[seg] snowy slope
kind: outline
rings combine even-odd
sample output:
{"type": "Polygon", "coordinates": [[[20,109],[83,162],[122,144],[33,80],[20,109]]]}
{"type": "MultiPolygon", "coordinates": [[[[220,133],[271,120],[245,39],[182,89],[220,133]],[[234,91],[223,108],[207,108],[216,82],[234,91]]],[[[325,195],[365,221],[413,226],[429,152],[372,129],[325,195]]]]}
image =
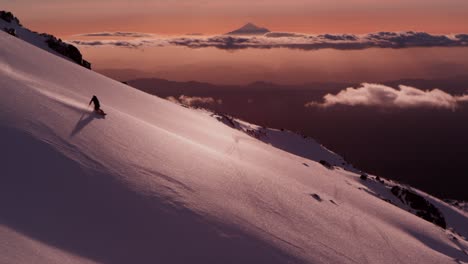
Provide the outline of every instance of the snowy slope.
{"type": "Polygon", "coordinates": [[[18,19],[11,12],[1,11],[0,9],[0,30],[6,31],[9,30],[14,30],[14,34],[19,38],[35,46],[40,48],[53,54],[74,62],[87,68],[91,68],[90,63],[83,59],[81,53],[77,48],[70,44],[63,42],[59,39],[54,36],[47,34],[43,33],[41,34],[30,30],[24,27],[20,24],[18,19]],[[52,45],[48,44],[52,42],[52,45]]]}
{"type": "MultiPolygon", "coordinates": [[[[241,131],[261,141],[295,155],[318,162],[328,168],[337,167],[360,174],[360,171],[347,162],[339,155],[327,149],[310,137],[303,136],[293,132],[281,129],[282,130],[262,127],[222,114],[217,114],[213,113],[211,115],[221,122],[231,127],[241,131]]],[[[302,165],[308,166],[307,162],[302,165]]]]}
{"type": "MultiPolygon", "coordinates": [[[[468,263],[468,243],[459,235],[430,223],[371,194],[368,180],[363,183],[355,173],[338,168],[330,170],[313,160],[289,153],[223,124],[205,112],[188,109],[136,90],[46,52],[0,31],[0,144],[1,148],[0,217],[0,263],[343,263],[468,263]],[[102,118],[90,112],[87,104],[94,93],[100,98],[107,116],[102,118]]],[[[447,205],[446,210],[455,213],[446,221],[466,227],[468,215],[447,205]]],[[[385,186],[379,185],[374,192],[386,192],[385,186]]]]}

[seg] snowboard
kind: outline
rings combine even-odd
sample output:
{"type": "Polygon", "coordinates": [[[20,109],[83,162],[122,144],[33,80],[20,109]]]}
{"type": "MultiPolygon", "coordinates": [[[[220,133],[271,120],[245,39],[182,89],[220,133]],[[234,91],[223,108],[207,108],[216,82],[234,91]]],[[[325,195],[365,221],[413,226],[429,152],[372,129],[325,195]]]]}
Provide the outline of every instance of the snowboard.
{"type": "Polygon", "coordinates": [[[96,110],[93,112],[99,115],[106,116],[107,114],[101,109],[96,111],[96,110]]]}

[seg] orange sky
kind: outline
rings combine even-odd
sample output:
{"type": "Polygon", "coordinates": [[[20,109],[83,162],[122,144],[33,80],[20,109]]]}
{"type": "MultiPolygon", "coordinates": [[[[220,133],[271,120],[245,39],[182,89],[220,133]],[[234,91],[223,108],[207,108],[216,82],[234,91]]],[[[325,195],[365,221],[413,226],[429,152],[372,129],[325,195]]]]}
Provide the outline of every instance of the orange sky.
{"type": "Polygon", "coordinates": [[[453,33],[468,32],[468,0],[322,0],[231,0],[227,1],[219,0],[92,0],[40,0],[2,0],[2,9],[9,10],[19,17],[23,24],[34,30],[51,33],[63,37],[81,33],[104,31],[133,31],[166,34],[177,34],[194,33],[215,34],[224,33],[232,30],[247,22],[251,22],[267,27],[273,31],[289,31],[309,33],[365,33],[379,31],[392,31],[415,30],[433,33],[453,33]]]}

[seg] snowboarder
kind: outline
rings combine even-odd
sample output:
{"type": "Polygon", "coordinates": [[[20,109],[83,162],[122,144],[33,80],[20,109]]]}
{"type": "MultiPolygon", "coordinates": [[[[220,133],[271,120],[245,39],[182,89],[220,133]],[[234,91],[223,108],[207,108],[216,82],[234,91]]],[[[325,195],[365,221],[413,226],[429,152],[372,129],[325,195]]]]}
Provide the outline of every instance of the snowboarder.
{"type": "Polygon", "coordinates": [[[94,94],[91,100],[90,99],[89,105],[91,105],[91,103],[94,103],[94,111],[99,114],[104,115],[106,115],[102,109],[100,109],[100,103],[98,99],[94,94]]]}

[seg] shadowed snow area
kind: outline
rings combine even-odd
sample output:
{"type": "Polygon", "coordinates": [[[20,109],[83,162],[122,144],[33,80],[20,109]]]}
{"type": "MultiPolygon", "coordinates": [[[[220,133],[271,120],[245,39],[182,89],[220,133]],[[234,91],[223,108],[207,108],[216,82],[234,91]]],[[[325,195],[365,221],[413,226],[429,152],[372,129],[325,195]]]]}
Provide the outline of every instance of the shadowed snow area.
{"type": "MultiPolygon", "coordinates": [[[[365,186],[356,174],[339,168],[330,170],[313,160],[291,154],[223,124],[205,112],[186,108],[136,90],[37,48],[0,31],[0,144],[1,148],[0,209],[0,263],[417,263],[468,263],[467,243],[462,236],[423,220],[362,190],[365,186]],[[92,113],[87,104],[93,94],[100,98],[103,110],[108,114],[105,118],[92,113]]],[[[467,215],[459,210],[447,219],[448,227],[467,226],[467,215]]],[[[444,204],[446,212],[455,212],[453,207],[444,204]]],[[[279,136],[275,145],[282,145],[284,138],[279,136]]]]}

